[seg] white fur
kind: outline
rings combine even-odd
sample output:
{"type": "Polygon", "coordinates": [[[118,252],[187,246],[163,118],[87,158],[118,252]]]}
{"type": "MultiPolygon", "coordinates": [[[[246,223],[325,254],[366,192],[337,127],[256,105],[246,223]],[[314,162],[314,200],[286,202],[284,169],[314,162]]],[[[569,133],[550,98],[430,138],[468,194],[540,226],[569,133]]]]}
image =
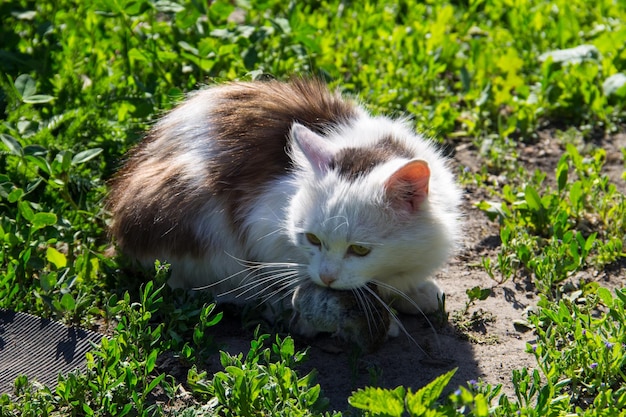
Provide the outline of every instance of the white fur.
{"type": "MultiPolygon", "coordinates": [[[[173,271],[171,284],[180,287],[210,287],[216,294],[239,295],[242,302],[250,296],[271,294],[269,282],[254,280],[284,273],[284,280],[275,284],[279,287],[293,286],[300,279],[311,279],[322,286],[320,275],[329,275],[337,278],[330,286],[337,289],[348,289],[362,286],[371,281],[387,284],[406,294],[422,309],[427,311],[437,309],[437,298],[441,292],[431,276],[452,253],[458,236],[458,226],[460,193],[444,160],[428,141],[413,133],[406,122],[371,116],[361,111],[359,119],[347,126],[340,126],[326,136],[326,143],[300,144],[291,148],[296,170],[266,187],[257,199],[244,209],[246,213],[241,235],[233,233],[226,218],[226,207],[223,201],[212,199],[202,211],[195,233],[197,238],[206,240],[210,236],[205,255],[201,258],[170,259],[173,271]],[[418,211],[408,216],[393,212],[386,201],[384,187],[390,176],[409,160],[400,158],[381,165],[362,178],[352,181],[339,177],[336,172],[319,169],[324,158],[312,158],[304,153],[334,152],[345,147],[371,146],[383,135],[390,135],[401,141],[414,153],[415,159],[426,160],[431,171],[429,196],[418,211]],[[348,254],[348,247],[355,244],[371,248],[371,253],[362,257],[348,254]],[[321,248],[308,243],[303,233],[313,233],[323,241],[321,248]]],[[[176,163],[184,166],[187,175],[201,181],[205,175],[200,167],[212,153],[205,140],[198,146],[191,146],[175,157],[176,163]]],[[[174,123],[175,126],[187,125],[189,130],[177,134],[201,137],[211,134],[206,122],[207,110],[194,105],[192,100],[175,116],[182,115],[191,123],[174,123]]],[[[398,298],[396,306],[405,311],[414,309],[410,302],[398,298]]],[[[380,292],[388,299],[394,298],[394,292],[381,287],[380,292]]],[[[167,118],[161,123],[165,129],[171,124],[167,118]]]]}
{"type": "MultiPolygon", "coordinates": [[[[411,132],[405,123],[382,117],[363,116],[351,126],[345,126],[327,137],[329,148],[370,146],[385,134],[390,134],[414,151],[415,159],[427,160],[431,171],[429,197],[417,212],[407,218],[393,214],[384,201],[384,185],[388,178],[409,160],[399,158],[379,166],[368,176],[353,182],[341,178],[333,171],[322,176],[315,170],[301,170],[299,178],[302,185],[291,201],[287,229],[291,230],[291,239],[294,245],[303,247],[310,256],[308,274],[316,283],[323,285],[320,275],[333,275],[336,279],[331,288],[348,289],[362,286],[371,281],[385,283],[406,294],[424,311],[436,310],[441,292],[431,276],[447,259],[453,251],[458,235],[460,193],[444,160],[427,141],[411,132]],[[363,257],[346,254],[350,244],[358,244],[371,248],[371,253],[363,257]],[[313,233],[324,243],[320,248],[301,238],[301,233],[313,233]]],[[[403,311],[415,311],[413,304],[382,287],[380,292],[387,298],[398,298],[397,305],[403,311]]],[[[300,148],[295,148],[294,156],[302,166],[307,166],[307,157],[300,148]]]]}

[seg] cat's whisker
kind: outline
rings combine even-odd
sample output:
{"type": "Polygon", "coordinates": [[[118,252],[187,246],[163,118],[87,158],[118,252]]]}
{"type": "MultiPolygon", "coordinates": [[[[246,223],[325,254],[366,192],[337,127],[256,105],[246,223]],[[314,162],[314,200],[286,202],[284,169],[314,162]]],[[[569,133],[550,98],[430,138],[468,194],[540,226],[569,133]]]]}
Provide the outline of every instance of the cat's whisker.
{"type": "MultiPolygon", "coordinates": [[[[212,287],[217,286],[223,283],[234,279],[242,274],[246,274],[240,282],[239,285],[245,285],[246,281],[252,276],[255,276],[256,272],[261,268],[254,266],[256,267],[248,267],[239,271],[220,280],[210,284],[204,286],[198,287],[194,287],[193,290],[203,290],[208,289],[212,287]]],[[[235,286],[234,290],[238,289],[235,286]]]]}
{"type": "MultiPolygon", "coordinates": [[[[270,288],[274,287],[286,282],[289,283],[293,280],[293,278],[299,275],[296,271],[291,271],[289,272],[285,272],[281,274],[272,277],[271,281],[267,280],[273,285],[270,288]]],[[[243,295],[260,286],[265,283],[259,283],[259,284],[251,287],[247,289],[238,295],[238,297],[243,295]]],[[[255,295],[251,295],[245,298],[248,300],[255,298],[255,295]]],[[[262,295],[269,288],[265,288],[261,293],[262,295]]]]}
{"type": "Polygon", "coordinates": [[[437,331],[432,323],[428,317],[414,300],[406,294],[398,289],[386,283],[381,282],[376,280],[371,281],[378,286],[396,294],[411,304],[423,317],[432,331],[435,337],[435,341],[439,349],[440,347],[440,342],[438,336],[437,331]]]}
{"type": "Polygon", "coordinates": [[[236,257],[226,252],[225,252],[228,256],[236,260],[239,264],[245,268],[237,272],[219,280],[215,282],[203,286],[191,288],[194,290],[205,290],[215,286],[217,286],[226,282],[234,279],[242,274],[246,274],[246,275],[241,282],[245,282],[255,271],[259,269],[263,269],[268,263],[247,261],[236,257]]]}
{"type": "Polygon", "coordinates": [[[281,295],[280,296],[277,301],[280,302],[286,298],[291,296],[295,291],[295,290],[298,285],[303,280],[300,278],[291,282],[287,282],[277,289],[269,294],[263,296],[257,305],[258,308],[263,304],[268,302],[271,299],[277,295],[281,295]]]}
{"type": "MultiPolygon", "coordinates": [[[[283,285],[268,293],[264,293],[257,297],[258,301],[255,308],[257,308],[267,303],[276,296],[280,295],[279,301],[290,295],[294,291],[290,287],[290,283],[288,282],[283,284],[283,285]]],[[[254,298],[249,297],[245,300],[253,300],[254,298]]],[[[275,304],[274,302],[269,304],[275,304]]]]}
{"type": "Polygon", "coordinates": [[[376,339],[379,332],[379,326],[384,324],[384,320],[378,308],[374,306],[372,301],[367,295],[362,288],[357,288],[359,296],[356,302],[360,302],[363,307],[362,309],[366,315],[366,318],[370,335],[373,340],[376,339]]]}
{"type": "MultiPolygon", "coordinates": [[[[288,231],[288,228],[284,227],[280,227],[275,230],[268,233],[258,238],[257,241],[260,241],[268,237],[273,236],[273,235],[284,231],[288,231]]],[[[269,220],[267,219],[262,219],[265,220],[269,220]]]]}
{"type": "Polygon", "coordinates": [[[344,221],[343,222],[339,224],[335,230],[337,230],[338,227],[345,225],[349,227],[349,222],[347,217],[342,215],[336,215],[338,216],[333,216],[326,219],[322,222],[322,225],[325,226],[329,221],[337,219],[341,219],[344,221]]]}
{"type": "MultiPolygon", "coordinates": [[[[374,322],[375,324],[380,323],[384,323],[384,319],[380,311],[374,304],[372,300],[363,293],[363,296],[365,301],[368,305],[369,306],[369,310],[374,312],[377,316],[378,320],[374,321],[374,322]]],[[[365,291],[362,289],[358,289],[362,292],[365,291]]],[[[376,330],[378,330],[378,325],[376,325],[376,330]]],[[[372,319],[374,320],[374,317],[372,313],[372,319]]]]}
{"type": "Polygon", "coordinates": [[[247,275],[243,278],[242,282],[249,278],[250,275],[254,273],[254,271],[251,271],[247,268],[230,275],[215,282],[205,285],[191,288],[191,290],[198,291],[206,290],[224,283],[233,279],[238,276],[242,274],[247,273],[247,275]]]}
{"type": "Polygon", "coordinates": [[[426,352],[415,339],[410,334],[406,328],[402,323],[398,317],[384,300],[373,290],[366,286],[364,288],[383,306],[390,316],[395,322],[403,333],[429,358],[432,356],[426,352]]]}
{"type": "Polygon", "coordinates": [[[255,271],[251,271],[239,284],[239,285],[227,291],[222,292],[218,294],[218,297],[223,297],[232,294],[238,294],[234,296],[238,298],[240,294],[239,292],[243,290],[252,286],[253,288],[257,286],[265,283],[269,280],[271,283],[271,278],[264,279],[262,278],[251,282],[247,280],[253,276],[259,279],[259,275],[255,271]]]}
{"type": "Polygon", "coordinates": [[[278,295],[280,297],[275,301],[271,303],[278,301],[279,302],[292,295],[295,291],[297,285],[293,285],[289,282],[283,285],[282,287],[278,288],[270,293],[263,296],[259,301],[258,306],[262,305],[272,299],[278,295]]]}
{"type": "Polygon", "coordinates": [[[282,278],[284,276],[289,276],[298,275],[299,271],[289,270],[283,270],[281,271],[267,271],[259,274],[253,273],[257,271],[254,271],[250,273],[256,279],[251,282],[243,282],[237,287],[218,295],[222,296],[237,293],[236,297],[240,297],[245,294],[261,286],[278,282],[278,278],[282,278]]]}
{"type": "Polygon", "coordinates": [[[238,264],[244,267],[249,268],[261,269],[269,267],[281,267],[285,268],[292,267],[303,267],[307,266],[301,263],[291,262],[265,262],[253,261],[242,259],[228,253],[225,254],[238,262],[238,264]]]}
{"type": "Polygon", "coordinates": [[[384,246],[384,243],[377,242],[361,241],[354,241],[355,244],[367,246],[384,246]]]}
{"type": "Polygon", "coordinates": [[[371,338],[374,338],[374,334],[371,326],[369,306],[366,301],[366,298],[359,287],[351,290],[358,305],[360,310],[365,314],[369,332],[371,338]]]}
{"type": "Polygon", "coordinates": [[[303,265],[294,263],[269,263],[248,261],[240,259],[228,254],[228,255],[237,260],[244,269],[218,281],[202,287],[195,287],[194,290],[203,290],[234,279],[242,274],[246,274],[237,285],[230,290],[218,294],[218,297],[235,293],[245,287],[251,285],[255,285],[259,282],[263,283],[267,282],[266,277],[271,281],[271,276],[281,271],[296,271],[304,267],[303,265]],[[253,277],[257,279],[253,282],[247,282],[253,277]],[[264,269],[268,269],[270,268],[274,269],[261,272],[264,269]]]}
{"type": "Polygon", "coordinates": [[[359,288],[359,293],[360,291],[368,312],[368,321],[372,322],[374,326],[374,330],[378,333],[380,324],[384,324],[384,320],[378,308],[374,305],[373,301],[369,298],[362,288],[359,288]]]}
{"type": "Polygon", "coordinates": [[[238,286],[229,291],[219,294],[220,295],[226,295],[238,291],[238,287],[247,285],[246,281],[253,276],[263,276],[254,273],[267,268],[281,268],[287,270],[287,269],[298,270],[307,266],[299,263],[285,262],[274,262],[276,263],[251,261],[239,258],[225,251],[225,254],[235,260],[241,266],[245,268],[222,279],[207,285],[193,288],[193,290],[205,290],[219,285],[236,278],[243,274],[246,274],[238,286]]]}

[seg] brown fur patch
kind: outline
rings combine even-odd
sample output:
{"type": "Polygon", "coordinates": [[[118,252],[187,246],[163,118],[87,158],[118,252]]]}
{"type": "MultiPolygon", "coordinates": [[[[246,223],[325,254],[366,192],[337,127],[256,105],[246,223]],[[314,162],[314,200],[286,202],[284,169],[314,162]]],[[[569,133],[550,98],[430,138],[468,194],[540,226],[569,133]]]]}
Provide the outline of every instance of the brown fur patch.
{"type": "Polygon", "coordinates": [[[225,90],[215,114],[216,134],[215,139],[224,150],[215,165],[215,186],[218,192],[234,195],[233,203],[237,205],[245,192],[254,192],[258,187],[283,174],[291,167],[291,162],[286,152],[288,134],[293,123],[297,122],[304,125],[320,134],[339,124],[348,123],[356,114],[353,103],[344,101],[338,94],[331,94],[321,82],[301,79],[287,84],[274,81],[263,83],[244,83],[234,84],[225,90]]]}
{"type": "Polygon", "coordinates": [[[387,136],[378,141],[375,146],[359,148],[346,148],[341,150],[335,157],[331,163],[331,169],[338,169],[340,175],[350,180],[353,180],[370,172],[377,166],[390,160],[399,157],[412,158],[413,156],[410,150],[391,136],[387,136]]]}
{"type": "Polygon", "coordinates": [[[175,137],[182,123],[189,123],[178,117],[163,125],[157,125],[131,153],[127,162],[110,184],[110,193],[107,206],[113,216],[110,229],[122,250],[135,256],[199,256],[211,246],[212,236],[195,237],[193,232],[202,208],[213,198],[226,202],[233,232],[239,228],[250,202],[262,192],[264,185],[288,172],[292,163],[287,153],[289,132],[293,122],[298,122],[321,134],[332,127],[349,122],[357,116],[356,105],[331,92],[321,81],[298,79],[288,83],[275,81],[265,82],[232,83],[216,87],[207,95],[212,101],[206,105],[211,109],[206,122],[211,124],[211,137],[175,137]],[[184,177],[180,166],[175,165],[173,158],[184,153],[186,141],[204,141],[216,150],[215,157],[207,161],[204,167],[208,180],[199,185],[184,177]],[[158,141],[161,147],[155,151],[148,150],[158,141]]]}
{"type": "MultiPolygon", "coordinates": [[[[193,213],[197,212],[204,202],[185,182],[171,165],[149,163],[145,160],[131,157],[126,165],[111,184],[108,206],[113,213],[113,220],[110,227],[110,231],[123,251],[138,257],[151,256],[157,252],[160,256],[199,255],[208,242],[200,242],[193,236],[193,213]]],[[[140,153],[135,151],[133,155],[140,153]]]]}

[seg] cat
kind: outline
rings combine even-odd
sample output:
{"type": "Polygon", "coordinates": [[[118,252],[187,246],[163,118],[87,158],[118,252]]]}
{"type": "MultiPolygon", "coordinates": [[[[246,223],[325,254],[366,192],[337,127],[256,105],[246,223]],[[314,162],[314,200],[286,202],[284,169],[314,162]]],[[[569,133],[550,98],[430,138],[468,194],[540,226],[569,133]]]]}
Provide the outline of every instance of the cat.
{"type": "Polygon", "coordinates": [[[357,102],[331,90],[320,80],[299,78],[290,81],[232,82],[199,90],[162,118],[133,150],[111,182],[107,207],[111,214],[110,231],[121,251],[149,266],[157,258],[171,264],[171,287],[207,288],[221,300],[243,303],[255,298],[273,305],[285,301],[299,284],[310,280],[321,286],[339,290],[359,289],[375,284],[382,300],[403,312],[411,313],[436,311],[442,292],[431,275],[448,260],[459,240],[461,192],[445,159],[432,142],[415,133],[406,120],[373,115],[357,102]]]}

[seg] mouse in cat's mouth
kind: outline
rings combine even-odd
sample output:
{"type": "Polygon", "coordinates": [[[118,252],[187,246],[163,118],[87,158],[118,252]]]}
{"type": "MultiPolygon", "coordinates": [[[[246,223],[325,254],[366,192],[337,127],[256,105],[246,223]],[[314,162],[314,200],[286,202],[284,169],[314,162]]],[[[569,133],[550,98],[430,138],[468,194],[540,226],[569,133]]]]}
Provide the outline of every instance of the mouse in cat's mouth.
{"type": "Polygon", "coordinates": [[[374,285],[370,285],[366,288],[354,290],[336,290],[318,285],[311,281],[302,284],[296,288],[292,297],[293,313],[290,324],[291,330],[300,335],[309,338],[321,333],[329,333],[343,341],[357,346],[365,352],[373,352],[380,348],[385,340],[390,336],[398,336],[398,326],[389,307],[383,304],[374,285]]]}

